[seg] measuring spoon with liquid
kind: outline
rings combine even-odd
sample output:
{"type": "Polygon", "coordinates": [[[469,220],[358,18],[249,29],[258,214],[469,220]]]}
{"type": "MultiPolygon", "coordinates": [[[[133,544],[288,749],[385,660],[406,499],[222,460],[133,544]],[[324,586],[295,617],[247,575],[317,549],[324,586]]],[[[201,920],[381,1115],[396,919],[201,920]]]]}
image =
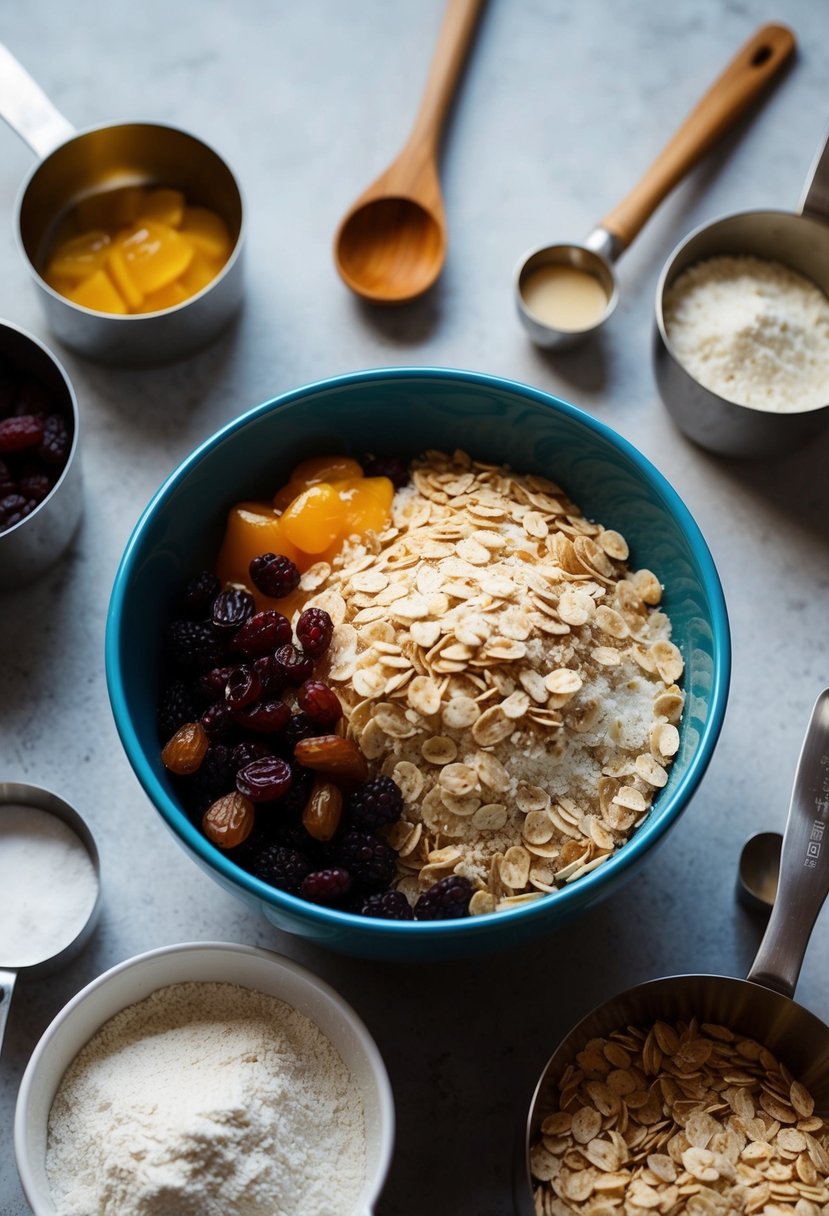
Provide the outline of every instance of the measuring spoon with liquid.
{"type": "Polygon", "coordinates": [[[559,243],[537,247],[522,258],[515,275],[515,297],[519,317],[531,340],[540,346],[552,349],[568,349],[597,330],[610,317],[618,302],[619,286],[614,264],[636,236],[656,208],[685,175],[736,122],[778,72],[795,49],[795,38],[787,26],[768,24],[760,28],[739,51],[629,194],[605,216],[583,243],[559,243]]]}
{"type": "Polygon", "coordinates": [[[50,791],[26,784],[0,782],[0,888],[3,892],[4,904],[0,933],[0,1050],[15,983],[20,973],[31,978],[48,974],[67,963],[85,944],[92,931],[99,908],[100,868],[96,844],[84,820],[68,803],[50,791]]]}

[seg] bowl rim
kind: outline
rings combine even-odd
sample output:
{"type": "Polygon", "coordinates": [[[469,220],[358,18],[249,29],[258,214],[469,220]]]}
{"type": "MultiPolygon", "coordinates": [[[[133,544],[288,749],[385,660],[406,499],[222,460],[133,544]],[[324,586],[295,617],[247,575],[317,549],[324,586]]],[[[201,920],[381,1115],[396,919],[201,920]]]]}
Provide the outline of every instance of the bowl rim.
{"type": "Polygon", "coordinates": [[[106,622],[105,663],[107,686],[116,727],[135,774],[157,811],[180,842],[210,869],[260,902],[324,929],[336,926],[351,934],[358,930],[363,941],[381,942],[405,934],[420,940],[487,937],[496,924],[503,927],[556,910],[565,915],[599,894],[609,877],[618,877],[663,837],[690,801],[709,765],[724,719],[731,669],[730,632],[723,590],[712,555],[696,521],[668,480],[635,446],[610,427],[584,411],[540,389],[497,375],[451,368],[406,366],[356,370],[291,389],[239,415],[210,436],[175,468],[145,507],[128,541],[116,573],[106,622]],[[163,788],[147,760],[134,727],[121,676],[119,654],[127,587],[138,559],[143,534],[154,517],[194,468],[234,433],[262,417],[312,395],[384,380],[439,380],[504,391],[561,414],[589,430],[627,456],[666,505],[684,533],[701,572],[704,590],[710,605],[714,650],[709,712],[694,756],[671,794],[669,810],[648,817],[626,844],[595,870],[549,896],[495,913],[445,921],[391,921],[323,907],[276,889],[236,865],[207,840],[163,788]]]}
{"type": "MultiPolygon", "coordinates": [[[[176,943],[142,952],[116,964],[90,981],[63,1006],[42,1033],[30,1057],[20,1083],[16,1100],[13,1131],[15,1158],[25,1195],[33,1207],[42,1198],[42,1189],[35,1181],[30,1170],[30,1157],[27,1121],[29,1104],[35,1088],[40,1063],[55,1035],[93,994],[114,981],[125,972],[146,965],[157,958],[208,951],[214,954],[243,955],[260,962],[263,967],[275,967],[283,972],[289,972],[303,984],[319,993],[336,1008],[357,1039],[366,1057],[376,1088],[380,1113],[378,1162],[373,1178],[366,1177],[365,1186],[371,1188],[376,1199],[389,1173],[395,1140],[396,1120],[394,1099],[388,1072],[378,1046],[362,1019],[340,993],[317,975],[292,959],[270,949],[225,941],[208,940],[176,943]]],[[[87,1041],[110,1019],[106,1018],[90,1031],[87,1041]]],[[[217,977],[214,983],[233,982],[217,977]]],[[[121,1009],[135,1002],[127,1001],[121,1009]]]]}

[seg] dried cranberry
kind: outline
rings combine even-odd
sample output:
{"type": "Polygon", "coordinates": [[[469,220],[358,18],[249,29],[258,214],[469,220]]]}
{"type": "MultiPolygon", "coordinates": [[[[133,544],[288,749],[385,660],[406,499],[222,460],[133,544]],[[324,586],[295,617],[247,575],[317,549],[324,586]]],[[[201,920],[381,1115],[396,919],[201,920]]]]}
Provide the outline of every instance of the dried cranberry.
{"type": "Polygon", "coordinates": [[[218,666],[200,675],[198,682],[200,690],[206,694],[219,696],[224,695],[227,682],[234,670],[235,666],[218,666]]]}
{"type": "Polygon", "coordinates": [[[233,748],[232,759],[234,770],[237,771],[253,761],[273,755],[271,748],[261,740],[244,740],[233,748]]]}
{"type": "Polygon", "coordinates": [[[290,708],[282,701],[258,701],[241,709],[233,710],[233,717],[236,723],[253,731],[263,733],[276,733],[282,731],[291,717],[290,708]]]}
{"type": "Polygon", "coordinates": [[[396,489],[401,489],[409,483],[409,471],[406,462],[397,457],[387,457],[367,456],[363,462],[364,476],[369,477],[385,477],[391,480],[396,489]]]}
{"type": "Polygon", "coordinates": [[[49,473],[33,464],[26,464],[20,472],[18,480],[19,492],[28,498],[34,499],[38,503],[44,500],[51,490],[54,484],[54,480],[49,473]]]}
{"type": "Polygon", "coordinates": [[[191,577],[186,583],[182,596],[182,610],[188,615],[196,619],[200,619],[209,614],[213,601],[221,589],[221,583],[217,576],[208,570],[204,570],[191,577]]]}
{"type": "Polygon", "coordinates": [[[297,625],[296,632],[304,652],[313,659],[319,658],[329,647],[333,633],[333,623],[331,617],[325,610],[317,608],[311,608],[306,610],[300,615],[297,625]]]}
{"type": "Polygon", "coordinates": [[[289,643],[278,648],[273,657],[274,666],[286,682],[294,686],[299,686],[309,679],[313,673],[313,661],[292,644],[289,643]]]}
{"type": "Polygon", "coordinates": [[[0,452],[12,452],[32,448],[40,444],[44,435],[43,423],[32,415],[28,414],[17,417],[10,417],[0,421],[0,452]]]}
{"type": "Polygon", "coordinates": [[[47,464],[54,467],[63,467],[66,463],[71,445],[71,433],[66,420],[61,414],[53,413],[47,415],[43,423],[43,434],[38,451],[39,457],[47,464]]]}
{"type": "Polygon", "coordinates": [[[14,526],[34,509],[37,504],[32,500],[16,493],[10,493],[0,500],[0,527],[7,528],[14,526]]]}
{"type": "Polygon", "coordinates": [[[327,685],[319,681],[309,681],[302,685],[298,691],[297,698],[300,709],[316,722],[321,725],[332,726],[342,715],[342,708],[336,693],[327,685]]]}
{"type": "Polygon", "coordinates": [[[352,881],[351,875],[343,868],[337,867],[310,873],[303,880],[300,889],[301,896],[309,901],[322,904],[326,904],[335,902],[347,894],[351,887],[352,881]]]}
{"type": "Polygon", "coordinates": [[[252,761],[238,771],[236,777],[236,786],[238,791],[255,803],[271,801],[279,798],[287,792],[292,782],[292,768],[284,759],[272,756],[252,761]]]}
{"type": "Polygon", "coordinates": [[[261,677],[252,665],[243,665],[232,670],[225,687],[225,698],[231,709],[237,710],[258,700],[264,690],[261,677]]]}
{"type": "Polygon", "coordinates": [[[215,598],[212,605],[212,623],[215,629],[222,631],[235,631],[254,613],[255,603],[250,593],[242,589],[236,588],[231,588],[219,593],[215,598]]]}
{"type": "Polygon", "coordinates": [[[217,701],[206,708],[199,719],[203,728],[209,737],[214,740],[226,738],[233,723],[232,711],[225,701],[217,701]]]}
{"type": "Polygon", "coordinates": [[[230,649],[247,657],[260,656],[274,651],[291,640],[292,633],[290,622],[285,616],[276,610],[268,609],[253,614],[243,623],[231,640],[230,649]]]}
{"type": "Polygon", "coordinates": [[[296,566],[289,558],[269,552],[255,558],[250,562],[249,569],[250,576],[257,589],[271,598],[282,598],[297,588],[301,577],[300,572],[296,566]]]}

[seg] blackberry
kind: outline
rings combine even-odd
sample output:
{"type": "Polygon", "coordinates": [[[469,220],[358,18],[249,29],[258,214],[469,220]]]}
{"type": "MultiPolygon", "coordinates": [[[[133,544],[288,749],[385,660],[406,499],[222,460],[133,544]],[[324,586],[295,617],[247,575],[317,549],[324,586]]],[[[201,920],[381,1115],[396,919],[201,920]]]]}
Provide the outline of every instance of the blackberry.
{"type": "Polygon", "coordinates": [[[60,414],[53,413],[46,416],[42,425],[42,440],[37,449],[37,454],[44,463],[56,467],[63,467],[67,460],[72,440],[70,429],[66,419],[60,414]]]}
{"type": "Polygon", "coordinates": [[[399,788],[392,778],[385,776],[379,776],[359,786],[350,797],[348,807],[352,824],[359,829],[375,830],[381,826],[395,822],[401,817],[403,810],[403,798],[399,788]]]}
{"type": "Polygon", "coordinates": [[[16,493],[11,493],[0,499],[0,528],[7,528],[19,523],[21,519],[28,515],[37,504],[33,500],[29,500],[16,493]]]}
{"type": "Polygon", "coordinates": [[[409,483],[409,470],[405,461],[396,457],[379,457],[370,455],[363,461],[364,477],[385,477],[391,480],[396,489],[401,489],[409,483]]]}
{"type": "Polygon", "coordinates": [[[294,746],[302,740],[324,732],[325,728],[316,723],[306,713],[298,712],[293,714],[286,726],[280,740],[293,756],[294,746]]]}
{"type": "Polygon", "coordinates": [[[203,570],[187,580],[181,599],[181,607],[183,612],[193,619],[202,619],[207,616],[214,600],[222,588],[220,581],[210,570],[203,570]]]}
{"type": "Polygon", "coordinates": [[[371,895],[363,903],[361,909],[362,914],[370,917],[402,921],[409,921],[413,919],[413,911],[405,895],[401,891],[390,890],[385,892],[371,895]]]}
{"type": "MultiPolygon", "coordinates": [[[[291,767],[293,776],[290,788],[279,800],[277,812],[281,820],[288,816],[300,816],[310,797],[315,777],[314,772],[292,761],[291,767]]],[[[302,831],[307,838],[307,834],[303,827],[302,831]]]]}
{"type": "Polygon", "coordinates": [[[21,469],[18,480],[19,492],[28,499],[33,499],[39,503],[47,496],[53,487],[54,481],[51,475],[34,464],[27,464],[21,469]]]}
{"type": "Polygon", "coordinates": [[[319,658],[329,647],[333,633],[333,623],[331,617],[325,610],[317,608],[311,608],[303,611],[298,620],[296,628],[296,633],[305,654],[314,659],[319,658]]]}
{"type": "Polygon", "coordinates": [[[262,741],[249,739],[241,742],[234,747],[232,752],[234,770],[237,771],[256,759],[260,759],[273,754],[271,748],[262,741]]]}
{"type": "Polygon", "coordinates": [[[209,623],[186,620],[176,620],[167,629],[167,644],[170,657],[184,671],[198,672],[217,667],[223,657],[223,650],[209,623]]]}
{"type": "Polygon", "coordinates": [[[340,840],[337,847],[337,859],[354,877],[370,888],[376,889],[388,886],[395,874],[396,853],[385,841],[366,832],[352,830],[346,833],[340,840]]]}
{"type": "Polygon", "coordinates": [[[471,883],[463,876],[452,874],[437,882],[418,898],[414,910],[414,919],[419,920],[436,920],[461,918],[468,915],[469,902],[473,893],[471,883]]]}
{"type": "Polygon", "coordinates": [[[269,552],[255,558],[250,562],[249,569],[250,576],[257,589],[271,598],[281,598],[288,595],[298,587],[301,576],[297,567],[289,558],[269,552]]]}
{"type": "Polygon", "coordinates": [[[158,710],[157,719],[159,735],[163,743],[169,741],[183,723],[195,721],[199,717],[193,697],[185,683],[179,680],[169,685],[162,694],[158,710]]]}
{"type": "Polygon", "coordinates": [[[336,902],[348,893],[352,884],[352,876],[341,866],[309,873],[302,882],[300,889],[300,896],[314,903],[327,904],[336,902]]]}
{"type": "Polygon", "coordinates": [[[266,844],[252,860],[251,868],[254,875],[274,887],[292,894],[297,894],[311,869],[309,861],[298,850],[276,844],[266,844]]]}
{"type": "Polygon", "coordinates": [[[220,743],[212,743],[190,785],[189,794],[189,801],[195,815],[200,815],[219,798],[235,789],[235,769],[232,757],[232,749],[220,743]]]}

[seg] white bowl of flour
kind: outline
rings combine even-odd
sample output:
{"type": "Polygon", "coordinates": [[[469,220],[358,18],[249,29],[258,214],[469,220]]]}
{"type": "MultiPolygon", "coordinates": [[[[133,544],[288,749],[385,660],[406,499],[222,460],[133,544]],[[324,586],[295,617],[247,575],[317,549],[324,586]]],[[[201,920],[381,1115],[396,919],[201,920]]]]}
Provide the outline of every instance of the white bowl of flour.
{"type": "Polygon", "coordinates": [[[388,1077],[377,1048],[357,1015],[330,987],[296,964],[268,951],[225,943],[191,943],[151,951],[118,965],[88,985],[58,1015],[38,1043],[21,1083],[15,1119],[15,1149],[22,1186],[36,1216],[335,1216],[370,1216],[389,1167],[394,1135],[394,1107],[388,1077]]]}

